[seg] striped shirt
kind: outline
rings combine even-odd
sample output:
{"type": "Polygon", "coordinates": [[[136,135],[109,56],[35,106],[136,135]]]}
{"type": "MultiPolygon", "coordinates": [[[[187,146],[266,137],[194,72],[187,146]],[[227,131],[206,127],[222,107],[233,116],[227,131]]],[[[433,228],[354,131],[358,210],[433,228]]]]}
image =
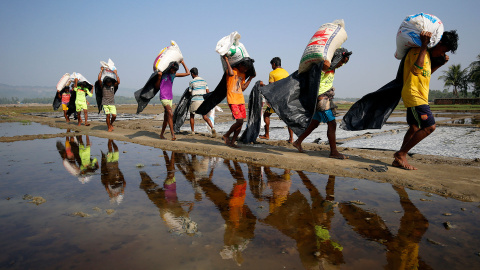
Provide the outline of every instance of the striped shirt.
{"type": "Polygon", "coordinates": [[[203,95],[207,93],[207,91],[205,91],[209,89],[207,82],[202,78],[198,76],[197,75],[189,84],[189,90],[192,94],[192,101],[203,101],[203,95]]]}

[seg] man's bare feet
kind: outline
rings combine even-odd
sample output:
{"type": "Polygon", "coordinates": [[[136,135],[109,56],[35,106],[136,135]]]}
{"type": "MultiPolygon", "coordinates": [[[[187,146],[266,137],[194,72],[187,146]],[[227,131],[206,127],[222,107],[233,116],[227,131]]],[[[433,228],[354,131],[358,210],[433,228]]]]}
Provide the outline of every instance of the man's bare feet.
{"type": "Polygon", "coordinates": [[[293,143],[293,139],[291,140],[286,140],[287,143],[292,144],[293,143]]]}
{"type": "Polygon", "coordinates": [[[81,126],[81,125],[83,122],[84,121],[79,121],[77,125],[77,126],[81,126]]]}
{"type": "Polygon", "coordinates": [[[85,126],[90,126],[90,123],[85,122],[85,126]]]}
{"type": "Polygon", "coordinates": [[[231,145],[230,144],[230,142],[229,138],[224,135],[223,134],[222,138],[227,146],[231,145]]]}
{"type": "Polygon", "coordinates": [[[161,134],[159,137],[161,138],[159,139],[166,140],[165,136],[164,138],[164,135],[161,134]]]}
{"type": "Polygon", "coordinates": [[[175,135],[174,137],[172,137],[171,141],[175,141],[176,139],[175,135]]]}
{"type": "Polygon", "coordinates": [[[227,145],[233,148],[241,148],[235,144],[232,142],[231,142],[227,145]]]}
{"type": "Polygon", "coordinates": [[[394,161],[392,162],[392,166],[394,167],[401,168],[407,170],[417,170],[417,168],[409,164],[406,159],[406,156],[401,156],[397,151],[394,155],[394,161]]]}
{"type": "Polygon", "coordinates": [[[349,159],[349,157],[340,153],[336,152],[338,153],[330,153],[329,158],[340,159],[349,159]]]}
{"type": "Polygon", "coordinates": [[[267,135],[260,135],[259,138],[262,139],[269,140],[269,136],[267,135]]]}
{"type": "Polygon", "coordinates": [[[296,141],[291,144],[301,153],[305,153],[305,150],[303,150],[302,146],[300,146],[302,145],[297,143],[299,142],[296,141]]]}
{"type": "Polygon", "coordinates": [[[111,132],[115,129],[113,127],[109,127],[108,130],[108,132],[111,132]]]}

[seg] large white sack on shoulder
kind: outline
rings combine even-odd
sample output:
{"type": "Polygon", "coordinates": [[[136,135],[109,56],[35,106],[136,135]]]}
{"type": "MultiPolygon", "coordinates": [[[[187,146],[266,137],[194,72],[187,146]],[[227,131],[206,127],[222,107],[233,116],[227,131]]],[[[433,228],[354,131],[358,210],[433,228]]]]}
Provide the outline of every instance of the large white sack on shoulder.
{"type": "Polygon", "coordinates": [[[171,62],[175,62],[179,63],[183,60],[183,56],[178,45],[174,42],[176,41],[171,40],[171,46],[169,46],[161,50],[154,62],[153,67],[154,72],[158,71],[163,72],[164,72],[171,62]]]}
{"type": "Polygon", "coordinates": [[[71,81],[72,80],[78,79],[79,82],[86,82],[91,85],[91,84],[83,75],[79,73],[73,72],[71,76],[70,77],[71,81]]]}
{"type": "Polygon", "coordinates": [[[402,22],[397,32],[396,41],[396,47],[395,57],[400,60],[404,57],[409,48],[421,46],[420,35],[421,31],[427,31],[432,33],[432,36],[428,45],[428,48],[431,48],[437,45],[440,41],[444,31],[444,27],[443,24],[439,18],[433,15],[424,13],[419,13],[413,15],[407,16],[402,22]]]}
{"type": "Polygon", "coordinates": [[[229,35],[224,37],[218,41],[216,47],[215,51],[221,55],[222,56],[223,56],[228,53],[231,48],[233,45],[238,43],[241,37],[241,36],[236,30],[229,35]]]}
{"type": "Polygon", "coordinates": [[[334,22],[330,23],[323,24],[315,33],[310,40],[301,58],[299,67],[298,72],[301,73],[308,71],[311,67],[313,65],[325,60],[331,61],[334,53],[336,49],[340,48],[343,43],[347,40],[347,34],[345,30],[345,25],[343,19],[339,20],[335,20],[334,22]]]}
{"type": "Polygon", "coordinates": [[[65,73],[61,78],[57,84],[56,88],[59,92],[60,91],[67,85],[71,82],[70,75],[69,73],[65,73]]]}
{"type": "Polygon", "coordinates": [[[117,77],[115,73],[111,70],[107,68],[103,70],[101,76],[101,81],[104,82],[102,81],[106,78],[104,77],[109,77],[115,80],[117,80],[117,77]]]}
{"type": "Polygon", "coordinates": [[[103,67],[111,70],[114,71],[116,68],[113,61],[109,58],[108,62],[100,61],[101,66],[103,67]]]}
{"type": "MultiPolygon", "coordinates": [[[[227,58],[231,66],[232,66],[238,63],[243,59],[248,57],[249,58],[250,57],[244,45],[240,42],[238,42],[237,45],[232,45],[231,49],[227,52],[227,58]]],[[[224,71],[225,71],[227,67],[223,57],[221,57],[221,60],[224,71]]]]}

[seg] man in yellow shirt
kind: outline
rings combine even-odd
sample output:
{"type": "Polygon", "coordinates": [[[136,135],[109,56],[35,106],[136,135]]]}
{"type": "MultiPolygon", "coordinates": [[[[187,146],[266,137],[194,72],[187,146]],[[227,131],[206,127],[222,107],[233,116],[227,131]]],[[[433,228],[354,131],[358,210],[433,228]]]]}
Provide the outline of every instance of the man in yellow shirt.
{"type": "MultiPolygon", "coordinates": [[[[281,67],[281,59],[278,57],[274,57],[270,62],[271,66],[273,70],[269,74],[269,83],[272,83],[288,77],[289,75],[287,71],[281,67]]],[[[269,138],[270,115],[274,113],[275,112],[267,103],[267,107],[264,113],[265,131],[265,135],[260,135],[259,138],[268,140],[269,138]]],[[[288,129],[289,134],[289,138],[288,142],[291,143],[293,142],[293,132],[289,127],[288,129]]]]}
{"type": "Polygon", "coordinates": [[[428,104],[429,85],[432,73],[448,61],[450,57],[445,53],[450,51],[453,53],[457,50],[458,36],[455,30],[444,32],[440,42],[434,47],[428,50],[427,46],[433,33],[421,31],[420,38],[422,44],[420,48],[414,48],[409,51],[405,59],[403,77],[402,99],[407,110],[407,121],[409,128],[405,135],[401,149],[394,154],[394,160],[391,166],[402,168],[408,170],[415,170],[418,169],[408,163],[406,158],[408,151],[433,132],[436,127],[435,120],[428,104]]]}

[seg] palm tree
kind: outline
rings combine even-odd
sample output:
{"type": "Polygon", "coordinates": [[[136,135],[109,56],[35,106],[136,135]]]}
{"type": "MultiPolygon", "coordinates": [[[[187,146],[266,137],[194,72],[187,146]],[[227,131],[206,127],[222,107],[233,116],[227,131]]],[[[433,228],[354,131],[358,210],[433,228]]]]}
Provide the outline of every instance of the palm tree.
{"type": "Polygon", "coordinates": [[[474,96],[479,97],[480,95],[480,54],[478,55],[477,56],[477,61],[472,62],[469,67],[470,69],[468,76],[469,82],[473,84],[473,92],[474,96]]]}
{"type": "Polygon", "coordinates": [[[453,86],[453,93],[458,99],[458,89],[462,92],[464,96],[466,96],[468,87],[467,80],[468,82],[468,69],[461,69],[461,64],[457,64],[459,65],[452,65],[445,71],[443,71],[444,75],[441,76],[437,79],[445,81],[444,82],[444,86],[448,88],[448,87],[453,86]]]}

